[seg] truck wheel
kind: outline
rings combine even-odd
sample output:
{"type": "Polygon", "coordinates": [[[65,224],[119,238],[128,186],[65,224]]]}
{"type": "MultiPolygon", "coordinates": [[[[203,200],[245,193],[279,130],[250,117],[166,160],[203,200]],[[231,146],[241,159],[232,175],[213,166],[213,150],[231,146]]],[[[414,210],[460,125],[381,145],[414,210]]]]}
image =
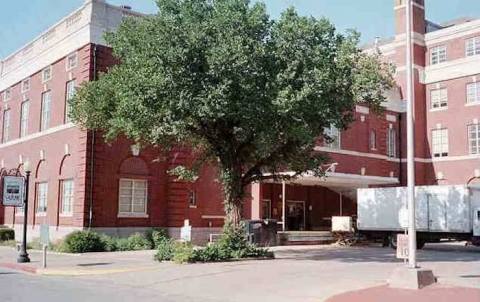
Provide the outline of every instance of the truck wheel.
{"type": "Polygon", "coordinates": [[[389,244],[392,249],[397,249],[397,234],[390,234],[388,238],[389,238],[389,244]]]}
{"type": "Polygon", "coordinates": [[[422,239],[417,239],[417,249],[423,249],[423,248],[425,245],[426,241],[422,239]]]}
{"type": "Polygon", "coordinates": [[[474,246],[480,246],[480,236],[474,236],[471,241],[474,246]]]}

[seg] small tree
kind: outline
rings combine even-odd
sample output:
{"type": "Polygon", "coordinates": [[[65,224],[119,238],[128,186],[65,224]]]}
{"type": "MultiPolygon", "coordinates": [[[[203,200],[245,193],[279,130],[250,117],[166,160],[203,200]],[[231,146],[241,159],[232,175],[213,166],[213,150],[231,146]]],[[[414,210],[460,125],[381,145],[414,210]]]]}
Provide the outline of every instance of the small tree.
{"type": "MultiPolygon", "coordinates": [[[[112,139],[122,134],[141,144],[148,144],[165,148],[181,145],[193,146],[202,162],[212,162],[218,167],[225,198],[225,208],[229,222],[237,226],[241,218],[242,204],[247,186],[254,182],[270,178],[281,179],[296,177],[309,170],[317,176],[323,176],[322,166],[327,160],[326,156],[314,150],[319,138],[329,139],[324,133],[324,128],[333,125],[344,130],[352,120],[355,105],[361,101],[377,109],[384,99],[383,92],[391,86],[392,78],[389,66],[380,62],[377,57],[365,54],[358,46],[359,36],[355,33],[339,34],[328,20],[299,16],[293,8],[287,9],[277,21],[269,18],[264,4],[247,0],[157,0],[159,11],[155,16],[125,19],[116,33],[108,33],[106,38],[120,62],[97,80],[83,85],[72,102],[74,120],[86,128],[103,130],[107,138],[112,139]],[[282,171],[292,172],[285,176],[282,171]]],[[[189,173],[183,166],[172,171],[178,175],[189,173]]]]}

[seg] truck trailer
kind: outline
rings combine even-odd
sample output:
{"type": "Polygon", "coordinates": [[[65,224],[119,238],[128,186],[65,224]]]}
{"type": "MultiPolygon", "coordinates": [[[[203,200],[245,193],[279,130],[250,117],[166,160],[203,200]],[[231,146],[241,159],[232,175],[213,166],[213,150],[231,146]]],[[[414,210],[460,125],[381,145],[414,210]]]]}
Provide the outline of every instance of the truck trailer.
{"type": "MultiPolygon", "coordinates": [[[[416,209],[417,247],[422,248],[427,242],[438,242],[443,239],[462,241],[468,241],[475,245],[480,247],[480,187],[459,186],[418,186],[415,191],[416,209]]],[[[363,235],[369,239],[378,240],[383,240],[384,245],[389,245],[394,248],[396,247],[396,235],[405,232],[408,227],[407,187],[393,187],[389,188],[357,189],[357,219],[356,228],[363,235]]]]}

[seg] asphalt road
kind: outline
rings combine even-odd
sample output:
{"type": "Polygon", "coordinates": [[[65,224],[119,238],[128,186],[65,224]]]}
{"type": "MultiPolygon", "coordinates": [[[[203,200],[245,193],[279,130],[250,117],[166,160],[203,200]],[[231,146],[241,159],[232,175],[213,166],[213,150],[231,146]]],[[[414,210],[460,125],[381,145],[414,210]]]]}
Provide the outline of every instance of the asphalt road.
{"type": "Polygon", "coordinates": [[[70,277],[55,277],[30,275],[13,271],[12,270],[0,269],[0,301],[5,302],[29,302],[33,301],[38,302],[98,302],[137,301],[148,302],[152,301],[161,302],[169,302],[178,301],[178,299],[170,298],[163,294],[154,290],[139,287],[133,288],[126,285],[117,285],[113,283],[105,282],[99,284],[98,280],[81,279],[70,277]]]}

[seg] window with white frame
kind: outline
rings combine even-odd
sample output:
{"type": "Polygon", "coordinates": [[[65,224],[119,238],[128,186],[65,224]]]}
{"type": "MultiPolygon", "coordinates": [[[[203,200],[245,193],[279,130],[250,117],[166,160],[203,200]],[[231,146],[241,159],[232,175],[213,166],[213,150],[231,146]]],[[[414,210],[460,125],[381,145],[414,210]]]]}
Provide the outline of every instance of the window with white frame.
{"type": "Polygon", "coordinates": [[[146,214],[148,184],[147,180],[133,179],[120,179],[119,184],[119,215],[142,214],[146,214]]]}
{"type": "Polygon", "coordinates": [[[24,93],[30,90],[30,78],[26,79],[24,79],[21,84],[21,92],[24,93]]]}
{"type": "Polygon", "coordinates": [[[51,107],[51,91],[47,91],[42,94],[41,112],[41,116],[40,131],[43,131],[48,129],[50,125],[51,107]]]}
{"type": "Polygon", "coordinates": [[[71,110],[70,102],[73,97],[75,94],[76,89],[75,84],[75,80],[71,80],[66,83],[66,88],[65,107],[65,123],[69,123],[71,120],[70,116],[71,110]]]}
{"type": "Polygon", "coordinates": [[[446,88],[443,88],[439,89],[431,90],[430,94],[431,100],[431,109],[437,109],[444,108],[448,107],[448,91],[446,88]]]}
{"type": "Polygon", "coordinates": [[[396,130],[392,127],[390,127],[387,131],[387,156],[392,158],[396,157],[396,130]]]}
{"type": "Polygon", "coordinates": [[[465,47],[466,51],[466,55],[467,57],[470,56],[479,55],[480,53],[480,36],[478,36],[466,40],[466,44],[465,47]]]}
{"type": "Polygon", "coordinates": [[[441,63],[446,62],[447,58],[447,50],[445,45],[440,45],[442,46],[438,46],[431,48],[430,53],[430,59],[431,65],[433,65],[441,63]]]}
{"type": "Polygon", "coordinates": [[[9,141],[10,137],[10,110],[6,110],[3,112],[3,116],[2,135],[2,142],[5,143],[9,141]]]}
{"type": "Polygon", "coordinates": [[[50,66],[42,70],[42,83],[49,81],[52,77],[52,66],[50,66]]]}
{"type": "Polygon", "coordinates": [[[324,129],[324,133],[326,137],[325,146],[326,146],[333,149],[340,149],[341,147],[341,135],[339,129],[333,125],[329,127],[324,129]]]}
{"type": "Polygon", "coordinates": [[[66,69],[67,71],[72,69],[76,67],[78,63],[78,57],[76,52],[67,56],[66,61],[66,69]]]}
{"type": "Polygon", "coordinates": [[[72,213],[73,209],[74,195],[74,183],[73,179],[66,179],[61,181],[61,213],[65,215],[66,214],[68,215],[72,213]]]}
{"type": "Polygon", "coordinates": [[[27,99],[27,101],[22,102],[21,106],[20,119],[20,137],[23,137],[27,135],[28,133],[29,113],[29,109],[30,103],[27,99]]]}
{"type": "Polygon", "coordinates": [[[6,102],[10,100],[11,96],[11,89],[9,88],[7,89],[3,92],[3,101],[6,102]]]}
{"type": "Polygon", "coordinates": [[[467,104],[476,103],[480,103],[480,82],[473,82],[475,83],[471,83],[467,84],[467,89],[466,87],[467,93],[467,104]]]}
{"type": "Polygon", "coordinates": [[[473,124],[468,126],[468,131],[469,149],[469,153],[472,154],[480,154],[480,125],[478,124],[473,124]]]}
{"type": "Polygon", "coordinates": [[[36,184],[36,201],[37,205],[36,212],[39,213],[45,213],[47,212],[48,198],[48,183],[46,182],[40,182],[36,184]]]}
{"type": "Polygon", "coordinates": [[[370,135],[370,149],[372,150],[376,150],[377,148],[377,137],[376,132],[375,130],[371,130],[370,135]]]}
{"type": "Polygon", "coordinates": [[[443,128],[445,129],[436,129],[432,131],[432,151],[433,157],[444,157],[448,156],[449,150],[449,149],[448,129],[443,128]]]}

